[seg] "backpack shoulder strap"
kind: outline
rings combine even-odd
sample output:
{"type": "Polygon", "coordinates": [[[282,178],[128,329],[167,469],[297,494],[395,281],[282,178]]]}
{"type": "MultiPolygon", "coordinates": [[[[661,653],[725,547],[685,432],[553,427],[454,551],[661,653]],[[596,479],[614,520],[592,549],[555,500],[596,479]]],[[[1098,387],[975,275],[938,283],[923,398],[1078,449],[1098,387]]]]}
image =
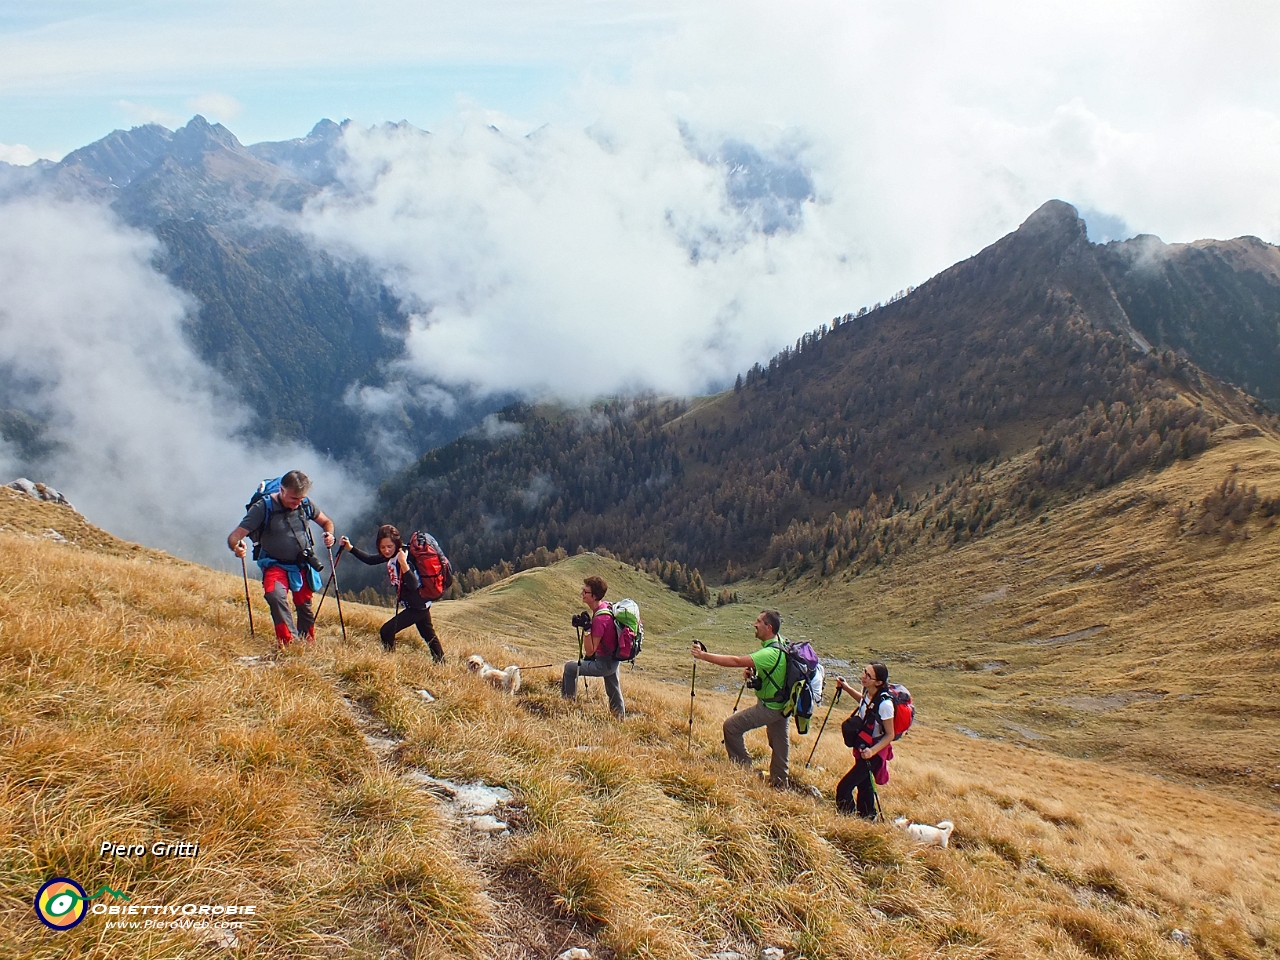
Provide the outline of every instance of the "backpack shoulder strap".
{"type": "Polygon", "coordinates": [[[776,638],[764,647],[777,649],[779,653],[774,665],[766,671],[770,680],[778,688],[778,692],[774,699],[767,702],[780,702],[779,698],[785,694],[784,687],[786,675],[786,650],[781,638],[776,638]],[[783,671],[782,681],[778,681],[775,677],[780,666],[783,671]]]}
{"type": "MultiPolygon", "coordinates": [[[[257,502],[263,505],[263,518],[262,523],[251,532],[254,533],[265,533],[268,524],[271,516],[273,504],[272,499],[270,495],[266,495],[257,502]]],[[[253,503],[250,508],[256,507],[258,503],[253,503]]]]}
{"type": "Polygon", "coordinates": [[[874,729],[875,724],[880,721],[879,711],[881,704],[887,700],[892,704],[894,701],[891,693],[886,686],[874,697],[868,705],[866,713],[863,719],[864,728],[869,732],[874,729]]]}

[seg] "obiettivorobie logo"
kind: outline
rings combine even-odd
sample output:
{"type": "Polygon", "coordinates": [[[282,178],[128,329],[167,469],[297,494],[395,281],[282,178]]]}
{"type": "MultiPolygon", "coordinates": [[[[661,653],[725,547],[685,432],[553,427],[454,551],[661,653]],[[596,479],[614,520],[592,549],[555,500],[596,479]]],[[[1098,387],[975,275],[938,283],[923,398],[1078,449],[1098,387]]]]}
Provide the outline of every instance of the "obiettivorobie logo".
{"type": "Polygon", "coordinates": [[[44,884],[35,896],[34,907],[38,918],[48,927],[55,930],[68,930],[80,923],[86,915],[88,902],[106,893],[117,899],[130,900],[128,895],[104,885],[91,896],[87,895],[83,887],[75,881],[67,878],[55,877],[44,884]]]}

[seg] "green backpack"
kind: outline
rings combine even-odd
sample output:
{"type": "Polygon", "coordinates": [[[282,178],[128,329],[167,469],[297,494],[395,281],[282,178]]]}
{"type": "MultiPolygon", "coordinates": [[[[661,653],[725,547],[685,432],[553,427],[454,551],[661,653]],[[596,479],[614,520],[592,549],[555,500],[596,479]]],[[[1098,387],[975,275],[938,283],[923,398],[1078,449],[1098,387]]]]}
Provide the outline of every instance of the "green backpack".
{"type": "Polygon", "coordinates": [[[635,601],[628,598],[609,605],[610,612],[614,620],[617,632],[617,645],[613,655],[616,660],[633,662],[640,653],[643,639],[643,629],[638,605],[635,601]]]}

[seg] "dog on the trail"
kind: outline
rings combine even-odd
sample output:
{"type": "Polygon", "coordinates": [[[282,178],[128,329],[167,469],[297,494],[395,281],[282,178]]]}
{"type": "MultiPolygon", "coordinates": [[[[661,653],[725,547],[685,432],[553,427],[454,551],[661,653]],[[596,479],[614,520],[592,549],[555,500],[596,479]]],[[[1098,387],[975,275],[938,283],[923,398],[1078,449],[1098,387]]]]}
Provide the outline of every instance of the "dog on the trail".
{"type": "Polygon", "coordinates": [[[521,681],[520,670],[518,666],[513,665],[503,670],[496,669],[490,665],[479,655],[472,655],[467,660],[467,667],[469,671],[479,674],[481,678],[487,681],[495,687],[504,691],[509,694],[514,694],[519,690],[521,681]]]}
{"type": "Polygon", "coordinates": [[[919,846],[936,846],[947,848],[949,844],[949,839],[954,829],[952,822],[945,820],[941,821],[935,826],[924,824],[914,823],[905,817],[899,817],[894,820],[895,826],[906,831],[919,846]]]}

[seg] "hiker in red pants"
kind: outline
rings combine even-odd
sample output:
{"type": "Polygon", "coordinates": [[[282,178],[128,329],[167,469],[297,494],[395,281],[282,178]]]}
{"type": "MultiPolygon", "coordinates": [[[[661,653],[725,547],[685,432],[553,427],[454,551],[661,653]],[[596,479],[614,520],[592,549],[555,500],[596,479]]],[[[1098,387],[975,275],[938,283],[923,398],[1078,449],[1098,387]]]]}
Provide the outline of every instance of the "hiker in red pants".
{"type": "Polygon", "coordinates": [[[321,586],[319,571],[323,568],[316,554],[308,524],[313,521],[324,530],[323,541],[328,548],[334,544],[334,523],[305,496],[311,481],[302,471],[292,470],[279,479],[279,489],[252,501],[239,525],[228,535],[228,546],[238,558],[246,556],[245,537],[251,537],[254,542],[254,559],[262,570],[264,594],[272,616],[278,647],[282,649],[301,636],[314,642],[314,618],[310,599],[321,586]],[[297,614],[296,621],[287,603],[290,591],[297,614]]]}

